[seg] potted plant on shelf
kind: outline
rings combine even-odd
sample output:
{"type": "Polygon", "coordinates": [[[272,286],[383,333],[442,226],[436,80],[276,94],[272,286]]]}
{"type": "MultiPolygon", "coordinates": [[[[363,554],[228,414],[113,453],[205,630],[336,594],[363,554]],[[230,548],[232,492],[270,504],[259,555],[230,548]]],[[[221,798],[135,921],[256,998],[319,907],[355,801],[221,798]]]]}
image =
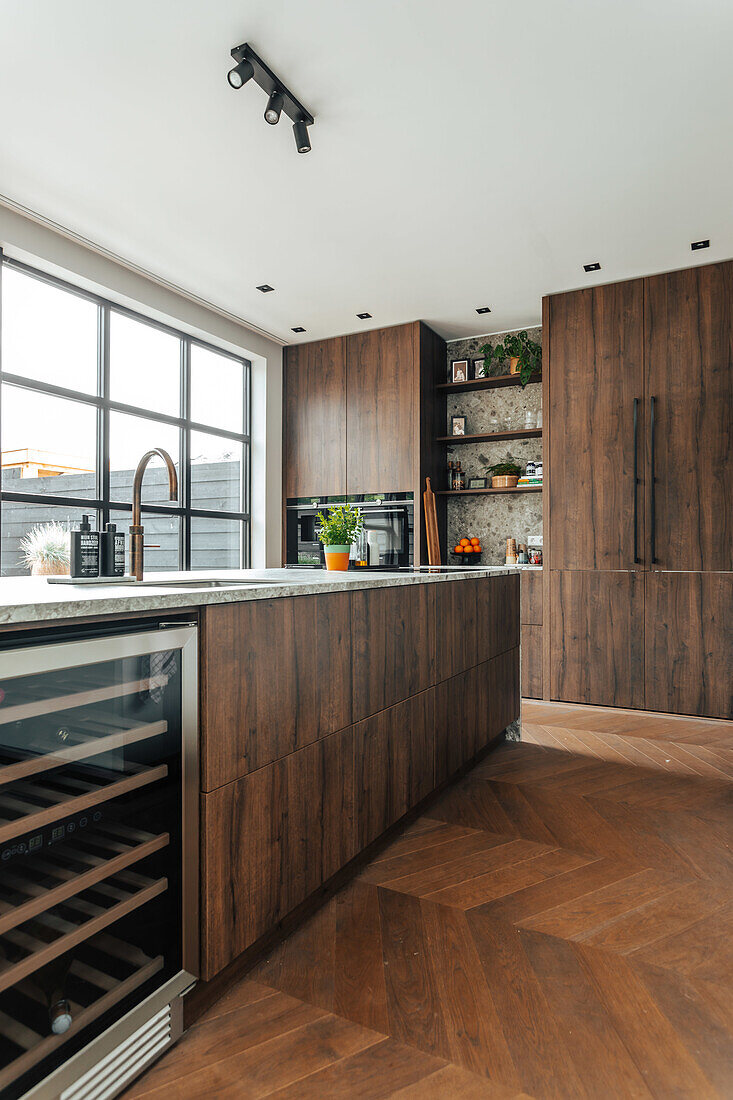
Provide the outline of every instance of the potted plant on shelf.
{"type": "Polygon", "coordinates": [[[363,524],[362,516],[359,510],[351,505],[347,504],[329,509],[327,518],[323,513],[319,512],[317,517],[319,524],[316,535],[323,544],[327,570],[348,570],[350,549],[361,532],[363,524]]]}
{"type": "Polygon", "coordinates": [[[519,374],[522,387],[525,387],[530,380],[533,373],[541,371],[542,348],[538,343],[530,339],[526,331],[506,335],[503,341],[494,346],[487,343],[479,349],[484,355],[484,376],[488,378],[488,372],[493,360],[498,363],[508,358],[510,362],[510,374],[519,374]]]}
{"type": "Polygon", "coordinates": [[[491,477],[491,482],[492,488],[509,488],[516,487],[521,471],[521,467],[512,462],[503,462],[488,467],[487,472],[491,477]]]}
{"type": "Polygon", "coordinates": [[[69,533],[65,525],[56,521],[37,525],[21,540],[19,546],[23,563],[30,568],[32,575],[64,575],[69,573],[70,553],[70,544],[69,533]]]}

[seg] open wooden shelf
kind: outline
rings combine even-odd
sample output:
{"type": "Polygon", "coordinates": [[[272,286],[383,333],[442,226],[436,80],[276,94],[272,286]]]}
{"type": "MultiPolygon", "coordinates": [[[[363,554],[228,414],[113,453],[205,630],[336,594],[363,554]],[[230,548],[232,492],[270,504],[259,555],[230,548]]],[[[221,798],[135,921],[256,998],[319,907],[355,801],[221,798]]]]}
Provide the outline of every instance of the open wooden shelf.
{"type": "Polygon", "coordinates": [[[51,1034],[47,1024],[47,1010],[40,991],[33,985],[32,979],[19,983],[13,991],[12,1013],[0,1011],[0,1032],[10,1061],[0,1068],[0,1092],[70,1039],[74,1039],[84,1027],[97,1019],[160,971],[164,964],[163,956],[148,958],[142,951],[111,936],[103,934],[78,949],[71,964],[66,985],[73,1019],[72,1027],[60,1035],[51,1034]]]}
{"type": "Polygon", "coordinates": [[[450,435],[437,437],[436,442],[455,444],[463,444],[496,441],[509,441],[517,439],[537,438],[542,436],[542,428],[530,429],[458,436],[450,435]]]}
{"type": "MultiPolygon", "coordinates": [[[[479,378],[457,383],[450,382],[440,383],[436,387],[438,391],[449,393],[467,392],[475,390],[498,388],[521,385],[520,374],[509,374],[485,378],[479,378]]],[[[542,377],[540,372],[534,372],[528,384],[539,383],[542,377]]]]}
{"type": "Polygon", "coordinates": [[[540,492],[543,490],[541,485],[503,488],[470,489],[460,490],[435,490],[436,495],[451,495],[456,496],[490,494],[510,494],[540,492]]]}

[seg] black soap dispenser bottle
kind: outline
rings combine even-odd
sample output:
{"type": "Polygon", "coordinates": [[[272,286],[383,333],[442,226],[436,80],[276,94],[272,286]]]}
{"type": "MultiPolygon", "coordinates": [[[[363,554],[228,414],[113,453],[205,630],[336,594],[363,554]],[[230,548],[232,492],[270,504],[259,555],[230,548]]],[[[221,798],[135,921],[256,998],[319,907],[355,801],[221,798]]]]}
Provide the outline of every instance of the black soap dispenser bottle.
{"type": "Polygon", "coordinates": [[[75,578],[90,578],[99,576],[99,533],[92,530],[88,514],[84,515],[79,528],[72,531],[70,535],[70,575],[75,578]]]}
{"type": "Polygon", "coordinates": [[[105,577],[120,577],[124,575],[125,561],[125,537],[123,532],[118,532],[115,523],[108,522],[100,537],[100,574],[105,577]]]}

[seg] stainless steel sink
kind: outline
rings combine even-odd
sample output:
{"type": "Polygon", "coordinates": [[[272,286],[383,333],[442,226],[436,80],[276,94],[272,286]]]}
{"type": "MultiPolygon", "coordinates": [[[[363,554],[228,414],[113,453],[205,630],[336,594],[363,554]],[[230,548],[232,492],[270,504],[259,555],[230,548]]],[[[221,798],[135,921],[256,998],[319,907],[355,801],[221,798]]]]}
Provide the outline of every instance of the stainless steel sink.
{"type": "Polygon", "coordinates": [[[285,583],[284,581],[277,581],[266,578],[233,579],[203,577],[199,578],[188,577],[179,579],[149,578],[139,582],[132,577],[73,578],[66,576],[52,576],[45,579],[49,583],[89,587],[98,586],[121,586],[135,588],[143,587],[197,589],[224,589],[234,587],[243,587],[255,585],[275,585],[285,583]]]}
{"type": "Polygon", "coordinates": [[[211,579],[194,580],[189,578],[184,580],[173,580],[167,581],[145,580],[140,582],[134,581],[129,582],[133,587],[149,586],[153,587],[166,588],[218,589],[262,584],[271,585],[276,582],[265,579],[235,580],[211,579]]]}

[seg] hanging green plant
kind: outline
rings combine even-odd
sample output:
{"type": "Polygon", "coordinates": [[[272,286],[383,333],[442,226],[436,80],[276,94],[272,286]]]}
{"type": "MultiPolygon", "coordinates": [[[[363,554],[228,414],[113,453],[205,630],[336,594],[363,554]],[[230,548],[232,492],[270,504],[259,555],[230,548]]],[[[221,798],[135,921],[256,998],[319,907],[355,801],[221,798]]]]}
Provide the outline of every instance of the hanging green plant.
{"type": "Polygon", "coordinates": [[[487,376],[492,362],[498,363],[509,358],[511,365],[511,373],[518,373],[522,387],[526,386],[534,373],[541,371],[542,348],[540,344],[530,338],[525,330],[519,332],[506,335],[503,341],[494,346],[487,343],[479,349],[484,356],[484,376],[487,376]]]}

